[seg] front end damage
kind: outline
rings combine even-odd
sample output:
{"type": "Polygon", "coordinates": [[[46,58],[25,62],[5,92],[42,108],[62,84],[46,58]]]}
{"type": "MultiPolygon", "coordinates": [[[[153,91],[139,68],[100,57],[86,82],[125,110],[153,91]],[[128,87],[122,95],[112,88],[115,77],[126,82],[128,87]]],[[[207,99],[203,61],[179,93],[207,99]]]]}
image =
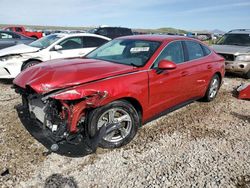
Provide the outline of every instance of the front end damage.
{"type": "Polygon", "coordinates": [[[80,93],[77,89],[61,90],[44,94],[38,94],[28,86],[24,89],[15,85],[14,84],[15,91],[22,95],[22,106],[19,106],[19,112],[22,111],[22,119],[26,118],[28,121],[23,123],[28,130],[33,136],[50,150],[50,151],[65,155],[76,156],[81,156],[95,151],[99,142],[105,135],[108,127],[102,127],[94,137],[89,137],[85,118],[88,111],[101,105],[102,101],[107,97],[107,91],[86,90],[80,93]]]}

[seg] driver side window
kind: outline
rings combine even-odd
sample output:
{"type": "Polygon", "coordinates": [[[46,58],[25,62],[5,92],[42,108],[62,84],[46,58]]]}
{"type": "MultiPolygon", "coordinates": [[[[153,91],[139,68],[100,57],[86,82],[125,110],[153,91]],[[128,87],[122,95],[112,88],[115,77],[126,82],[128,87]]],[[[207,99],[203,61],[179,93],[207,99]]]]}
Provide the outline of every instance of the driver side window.
{"type": "Polygon", "coordinates": [[[75,49],[83,48],[82,40],[81,37],[74,37],[66,39],[59,44],[60,45],[62,46],[62,50],[66,50],[75,49]]]}
{"type": "Polygon", "coordinates": [[[174,42],[169,43],[165,49],[163,49],[163,50],[155,61],[153,68],[159,67],[158,66],[159,62],[162,60],[168,60],[173,62],[177,64],[184,62],[184,56],[183,49],[181,41],[178,41],[174,42]]]}

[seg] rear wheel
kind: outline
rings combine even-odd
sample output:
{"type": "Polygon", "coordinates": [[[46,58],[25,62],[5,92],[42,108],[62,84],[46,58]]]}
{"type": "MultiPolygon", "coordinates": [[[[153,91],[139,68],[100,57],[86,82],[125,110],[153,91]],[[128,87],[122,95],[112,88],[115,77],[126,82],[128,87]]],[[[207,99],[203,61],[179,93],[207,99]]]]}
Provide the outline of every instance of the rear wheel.
{"type": "Polygon", "coordinates": [[[209,86],[203,99],[208,102],[212,101],[216,96],[219,90],[220,86],[220,82],[221,82],[220,78],[216,73],[212,78],[209,84],[209,86]]]}
{"type": "Polygon", "coordinates": [[[38,61],[30,61],[28,62],[22,66],[21,72],[22,71],[26,69],[39,63],[41,62],[38,61]]]}
{"type": "Polygon", "coordinates": [[[137,112],[133,106],[128,102],[123,100],[119,100],[93,110],[88,114],[87,120],[89,132],[90,136],[94,136],[99,129],[104,126],[108,127],[111,125],[117,126],[117,128],[104,136],[100,141],[99,146],[106,148],[115,148],[120,147],[128,143],[133,139],[137,132],[140,122],[139,116],[137,112]]]}

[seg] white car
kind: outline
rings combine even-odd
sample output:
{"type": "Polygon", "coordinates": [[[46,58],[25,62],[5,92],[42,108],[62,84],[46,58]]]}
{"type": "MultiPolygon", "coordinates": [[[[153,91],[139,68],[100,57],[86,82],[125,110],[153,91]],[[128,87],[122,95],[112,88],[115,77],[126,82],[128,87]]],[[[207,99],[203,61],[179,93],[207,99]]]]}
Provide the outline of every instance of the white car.
{"type": "Polygon", "coordinates": [[[53,34],[46,36],[27,45],[22,44],[0,50],[0,79],[8,79],[14,78],[23,70],[29,67],[44,61],[61,58],[83,57],[91,51],[112,39],[106,37],[98,35],[86,33],[69,34],[61,33],[58,34],[53,34]]]}

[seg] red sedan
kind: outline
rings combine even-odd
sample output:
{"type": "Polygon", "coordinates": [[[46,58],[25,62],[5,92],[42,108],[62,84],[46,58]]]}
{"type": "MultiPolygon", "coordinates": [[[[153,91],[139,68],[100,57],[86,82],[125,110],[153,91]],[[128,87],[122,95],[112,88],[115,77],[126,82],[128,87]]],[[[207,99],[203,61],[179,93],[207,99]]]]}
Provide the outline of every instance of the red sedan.
{"type": "MultiPolygon", "coordinates": [[[[39,123],[30,127],[46,126],[46,134],[39,133],[40,137],[50,140],[52,150],[57,151],[65,145],[72,147],[81,143],[87,138],[91,145],[109,148],[119,147],[128,143],[133,139],[141,125],[168,110],[193,100],[202,99],[206,101],[211,101],[216,97],[224,75],[224,59],[218,55],[206,45],[197,40],[184,37],[171,36],[140,35],[142,36],[131,36],[118,38],[105,44],[89,54],[84,58],[56,60],[34,66],[20,73],[14,81],[15,90],[23,96],[23,105],[29,114],[29,118],[35,119],[39,123]]],[[[38,134],[33,130],[33,135],[38,134]]]]}

